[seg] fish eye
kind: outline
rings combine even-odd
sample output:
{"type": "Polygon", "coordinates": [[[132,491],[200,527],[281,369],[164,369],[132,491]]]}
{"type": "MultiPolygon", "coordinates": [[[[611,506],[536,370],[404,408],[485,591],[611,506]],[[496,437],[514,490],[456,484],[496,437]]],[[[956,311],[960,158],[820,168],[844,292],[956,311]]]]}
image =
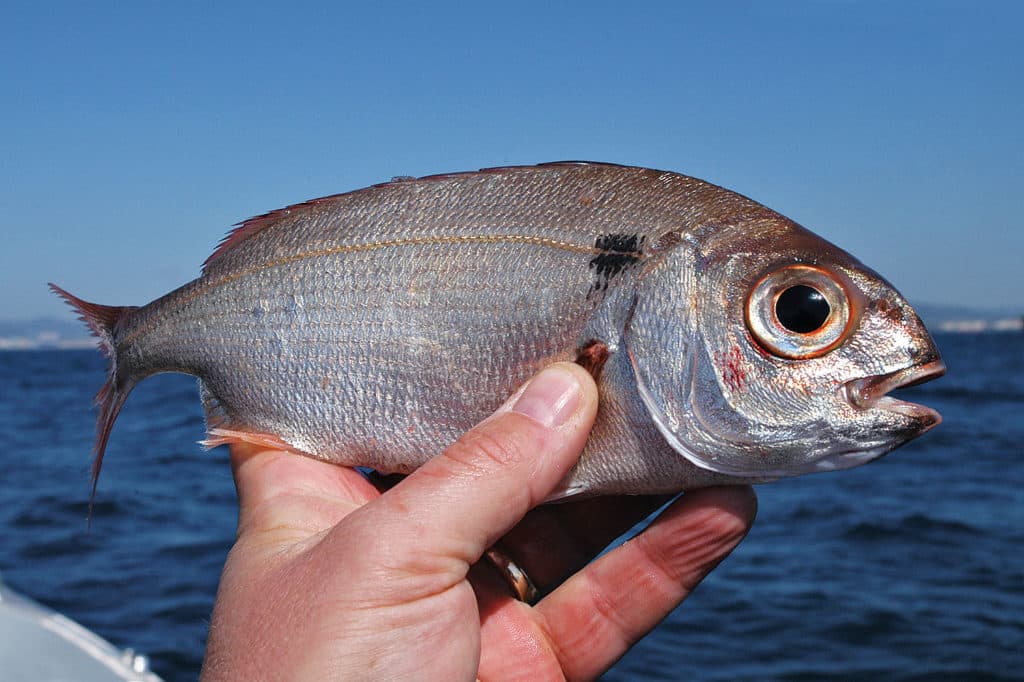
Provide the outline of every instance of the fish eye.
{"type": "Polygon", "coordinates": [[[840,344],[849,334],[859,313],[858,297],[850,295],[855,291],[853,284],[840,274],[817,266],[801,265],[790,265],[768,273],[757,282],[748,296],[745,310],[747,326],[757,344],[776,356],[792,359],[805,359],[824,355],[840,344]]]}
{"type": "Polygon", "coordinates": [[[831,313],[831,307],[823,294],[812,287],[802,284],[798,284],[783,291],[778,297],[775,304],[775,311],[776,317],[783,327],[795,333],[808,334],[820,329],[827,321],[831,313]]]}

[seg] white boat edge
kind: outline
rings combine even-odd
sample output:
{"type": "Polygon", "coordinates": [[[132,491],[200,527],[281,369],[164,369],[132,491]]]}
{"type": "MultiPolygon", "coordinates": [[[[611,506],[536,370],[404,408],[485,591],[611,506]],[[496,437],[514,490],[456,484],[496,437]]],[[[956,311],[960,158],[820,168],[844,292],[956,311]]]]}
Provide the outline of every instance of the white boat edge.
{"type": "Polygon", "coordinates": [[[95,633],[66,617],[27,597],[16,592],[0,580],[0,669],[5,680],[30,680],[34,682],[63,682],[68,679],[84,682],[163,682],[161,678],[149,670],[148,658],[130,649],[119,649],[95,633]]]}

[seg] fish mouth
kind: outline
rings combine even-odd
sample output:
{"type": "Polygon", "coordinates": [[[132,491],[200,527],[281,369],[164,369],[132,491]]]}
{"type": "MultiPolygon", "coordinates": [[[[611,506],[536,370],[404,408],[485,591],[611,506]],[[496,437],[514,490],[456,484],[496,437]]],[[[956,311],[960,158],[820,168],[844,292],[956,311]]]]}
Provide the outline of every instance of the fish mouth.
{"type": "Polygon", "coordinates": [[[905,368],[885,374],[853,380],[845,384],[846,393],[850,403],[860,409],[880,409],[909,417],[921,423],[920,433],[932,429],[942,421],[941,415],[936,411],[926,406],[893,398],[887,394],[896,389],[921,384],[946,374],[946,367],[940,358],[926,363],[905,368]]]}

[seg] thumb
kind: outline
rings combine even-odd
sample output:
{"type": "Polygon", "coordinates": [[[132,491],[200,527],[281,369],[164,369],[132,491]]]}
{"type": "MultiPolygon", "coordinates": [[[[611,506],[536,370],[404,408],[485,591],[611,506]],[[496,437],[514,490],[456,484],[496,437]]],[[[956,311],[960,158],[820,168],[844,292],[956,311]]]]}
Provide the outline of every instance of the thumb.
{"type": "Polygon", "coordinates": [[[578,460],[596,415],[598,399],[597,387],[588,372],[574,363],[556,363],[537,375],[511,397],[498,411],[378,499],[353,513],[350,521],[365,520],[368,531],[387,542],[367,543],[386,553],[387,564],[453,572],[452,579],[461,580],[468,569],[490,545],[517,523],[530,509],[544,500],[578,460]]]}

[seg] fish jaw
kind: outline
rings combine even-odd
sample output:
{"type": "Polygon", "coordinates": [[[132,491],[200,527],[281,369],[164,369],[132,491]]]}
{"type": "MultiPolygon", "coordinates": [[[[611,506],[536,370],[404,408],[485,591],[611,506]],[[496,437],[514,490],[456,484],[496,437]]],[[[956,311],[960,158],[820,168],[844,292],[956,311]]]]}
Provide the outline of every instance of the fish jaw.
{"type": "Polygon", "coordinates": [[[916,385],[941,377],[946,373],[946,367],[941,359],[937,358],[928,362],[883,374],[851,380],[842,387],[851,405],[863,410],[878,409],[909,417],[920,423],[920,429],[916,435],[922,434],[940,424],[943,418],[937,411],[927,406],[898,399],[888,395],[891,391],[916,385]]]}

